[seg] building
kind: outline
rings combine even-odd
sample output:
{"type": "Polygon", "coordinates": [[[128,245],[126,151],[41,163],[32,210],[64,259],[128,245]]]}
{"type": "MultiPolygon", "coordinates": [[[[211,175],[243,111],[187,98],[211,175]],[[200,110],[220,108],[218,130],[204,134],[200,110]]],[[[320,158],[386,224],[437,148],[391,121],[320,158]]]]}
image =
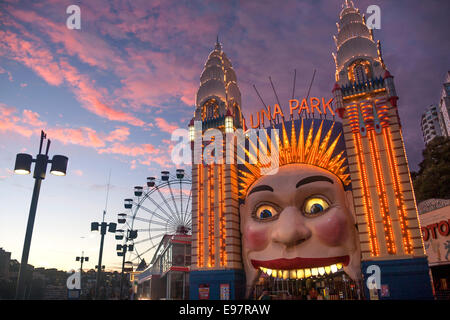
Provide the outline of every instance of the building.
{"type": "Polygon", "coordinates": [[[9,277],[9,269],[11,258],[11,253],[4,250],[2,249],[4,248],[0,248],[0,279],[8,279],[9,277]]]}
{"type": "Polygon", "coordinates": [[[364,18],[352,2],[346,0],[337,25],[338,31],[335,41],[337,52],[334,56],[336,67],[336,82],[333,92],[338,113],[342,118],[353,189],[353,198],[360,237],[363,274],[367,277],[365,270],[372,265],[378,266],[383,277],[382,284],[388,286],[389,298],[406,299],[431,297],[430,280],[428,274],[428,264],[425,254],[419,226],[417,209],[405,151],[398,111],[398,97],[395,90],[394,79],[383,60],[380,41],[375,41],[372,30],[368,29],[364,18]]]}
{"type": "Polygon", "coordinates": [[[441,113],[436,105],[430,105],[427,109],[423,114],[421,120],[421,126],[424,142],[426,146],[430,142],[437,136],[443,136],[441,129],[441,123],[443,123],[443,117],[441,113]]]}
{"type": "MultiPolygon", "coordinates": [[[[220,283],[225,282],[231,285],[230,289],[231,299],[242,297],[243,268],[241,260],[238,202],[238,181],[237,166],[228,164],[214,164],[203,158],[203,149],[209,147],[205,144],[201,150],[192,149],[193,156],[192,175],[192,263],[190,275],[190,299],[199,299],[199,289],[207,291],[211,299],[219,299],[220,283]]],[[[199,132],[193,139],[207,138],[205,132],[211,133],[215,139],[214,143],[222,141],[219,148],[226,154],[226,133],[238,128],[243,128],[244,121],[241,109],[241,95],[237,82],[236,75],[229,60],[217,38],[215,48],[209,55],[200,78],[200,86],[197,93],[195,113],[190,125],[190,129],[199,132]],[[217,129],[214,131],[206,131],[210,129],[217,129]]],[[[202,146],[201,142],[193,145],[202,146]]],[[[235,155],[235,148],[230,152],[235,155]]]]}
{"type": "Polygon", "coordinates": [[[440,112],[442,115],[442,119],[440,123],[441,127],[442,134],[445,136],[449,137],[450,135],[450,71],[448,71],[446,77],[445,83],[443,85],[440,102],[439,106],[440,110],[440,112]]]}
{"type": "Polygon", "coordinates": [[[172,235],[166,234],[163,237],[152,259],[148,268],[138,274],[133,275],[137,283],[136,294],[138,299],[142,299],[161,300],[159,299],[173,300],[188,299],[189,295],[189,269],[191,265],[191,235],[181,234],[172,235]]]}
{"type": "Polygon", "coordinates": [[[449,300],[450,296],[450,200],[442,199],[428,199],[418,204],[419,215],[424,243],[428,259],[433,280],[435,294],[437,299],[449,300]]]}

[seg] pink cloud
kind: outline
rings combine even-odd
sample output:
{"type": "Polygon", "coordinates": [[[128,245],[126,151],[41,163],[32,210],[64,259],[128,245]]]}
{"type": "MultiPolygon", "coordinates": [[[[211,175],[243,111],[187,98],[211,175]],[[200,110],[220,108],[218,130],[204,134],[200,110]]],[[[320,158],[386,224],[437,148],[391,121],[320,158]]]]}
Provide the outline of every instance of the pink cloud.
{"type": "Polygon", "coordinates": [[[32,111],[27,109],[26,109],[24,110],[23,111],[23,115],[22,122],[30,125],[34,127],[44,127],[46,126],[46,122],[41,121],[39,118],[40,117],[38,113],[32,111]]]}
{"type": "Polygon", "coordinates": [[[169,124],[165,119],[161,118],[157,117],[159,118],[155,118],[155,119],[157,126],[162,130],[160,131],[166,132],[171,134],[173,131],[179,128],[180,127],[174,124],[169,124]]]}
{"type": "Polygon", "coordinates": [[[158,151],[153,145],[149,144],[133,145],[118,143],[113,143],[110,147],[98,150],[99,155],[100,154],[109,153],[114,154],[118,154],[130,156],[139,156],[157,153],[158,151]]]}
{"type": "Polygon", "coordinates": [[[116,141],[120,141],[122,142],[127,140],[130,134],[130,129],[127,127],[121,126],[109,133],[109,134],[105,139],[106,141],[111,142],[116,141]]]}

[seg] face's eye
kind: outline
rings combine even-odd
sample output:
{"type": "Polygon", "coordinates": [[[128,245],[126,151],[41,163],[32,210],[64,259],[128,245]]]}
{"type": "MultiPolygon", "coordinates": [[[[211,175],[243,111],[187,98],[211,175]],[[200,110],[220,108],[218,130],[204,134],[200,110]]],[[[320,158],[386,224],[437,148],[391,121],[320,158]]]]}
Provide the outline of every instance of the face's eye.
{"type": "Polygon", "coordinates": [[[278,214],[278,212],[273,206],[269,205],[260,205],[256,210],[255,215],[256,219],[263,220],[264,220],[272,218],[278,214]]]}
{"type": "Polygon", "coordinates": [[[314,216],[319,215],[325,211],[329,208],[329,204],[325,199],[318,197],[312,197],[308,199],[307,199],[304,206],[304,214],[307,216],[314,216]]]}

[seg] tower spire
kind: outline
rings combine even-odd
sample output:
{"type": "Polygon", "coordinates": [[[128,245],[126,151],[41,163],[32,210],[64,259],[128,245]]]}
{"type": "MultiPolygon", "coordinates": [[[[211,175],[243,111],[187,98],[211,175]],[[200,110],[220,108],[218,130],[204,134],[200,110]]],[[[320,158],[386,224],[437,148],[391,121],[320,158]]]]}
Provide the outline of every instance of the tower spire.
{"type": "Polygon", "coordinates": [[[219,35],[217,34],[216,42],[215,46],[215,50],[221,51],[222,49],[222,47],[219,41],[219,35]]]}

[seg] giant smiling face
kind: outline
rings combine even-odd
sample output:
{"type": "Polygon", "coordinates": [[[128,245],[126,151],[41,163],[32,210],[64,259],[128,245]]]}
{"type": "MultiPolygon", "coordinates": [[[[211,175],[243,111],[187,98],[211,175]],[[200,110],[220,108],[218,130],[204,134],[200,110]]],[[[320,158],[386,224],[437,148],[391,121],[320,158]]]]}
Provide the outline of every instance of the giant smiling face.
{"type": "Polygon", "coordinates": [[[244,203],[240,207],[242,242],[242,253],[247,282],[247,295],[251,292],[255,282],[263,271],[274,277],[293,278],[307,278],[312,272],[333,273],[342,266],[345,272],[354,280],[360,279],[360,252],[353,210],[351,191],[345,191],[342,183],[333,173],[315,166],[303,164],[290,164],[281,167],[276,174],[262,176],[248,190],[244,203]]]}

